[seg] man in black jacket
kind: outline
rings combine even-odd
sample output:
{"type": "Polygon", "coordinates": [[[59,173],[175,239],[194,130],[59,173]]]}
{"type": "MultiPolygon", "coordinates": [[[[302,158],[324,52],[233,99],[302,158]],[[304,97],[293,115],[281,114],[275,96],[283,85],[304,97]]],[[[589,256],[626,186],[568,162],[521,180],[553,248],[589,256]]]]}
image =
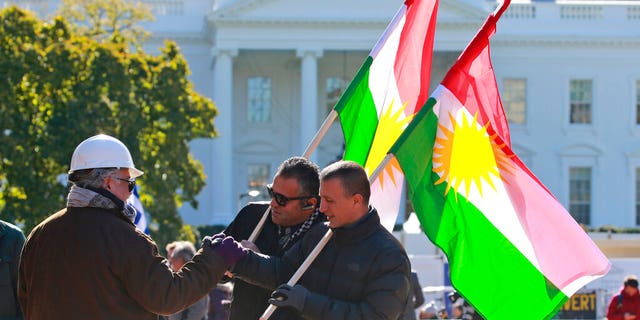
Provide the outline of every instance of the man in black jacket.
{"type": "MultiPolygon", "coordinates": [[[[326,220],[324,216],[318,212],[319,167],[311,161],[301,157],[293,157],[284,161],[277,170],[272,184],[267,186],[267,190],[271,198],[271,202],[250,203],[242,209],[234,220],[224,231],[224,235],[231,236],[253,250],[269,255],[280,256],[306,233],[313,226],[326,220]],[[270,213],[266,220],[262,230],[253,245],[246,241],[254,230],[258,222],[270,205],[270,213]]],[[[258,319],[268,306],[267,302],[272,290],[261,288],[237,279],[234,286],[230,314],[230,320],[258,319]]]]}
{"type": "Polygon", "coordinates": [[[287,282],[330,228],[334,232],[332,237],[295,286],[281,285],[273,294],[269,302],[282,309],[294,312],[293,317],[282,317],[275,313],[269,319],[398,319],[402,313],[408,298],[410,265],[406,252],[396,238],[382,226],[376,210],[369,206],[370,187],[366,172],[356,162],[342,161],[330,165],[320,173],[320,211],[327,216],[328,222],[312,229],[280,258],[252,252],[240,260],[233,269],[235,276],[270,289],[287,282]]]}

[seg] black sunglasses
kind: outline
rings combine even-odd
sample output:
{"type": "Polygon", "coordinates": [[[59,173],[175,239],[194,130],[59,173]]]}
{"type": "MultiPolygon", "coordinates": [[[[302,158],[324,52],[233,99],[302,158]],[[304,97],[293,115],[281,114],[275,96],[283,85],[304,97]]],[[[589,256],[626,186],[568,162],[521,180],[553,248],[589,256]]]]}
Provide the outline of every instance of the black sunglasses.
{"type": "Polygon", "coordinates": [[[273,191],[272,186],[272,184],[268,184],[266,188],[270,197],[270,198],[275,199],[276,203],[281,206],[286,206],[287,202],[293,200],[300,200],[312,198],[315,196],[308,196],[292,197],[290,198],[283,195],[279,193],[273,191]]]}
{"type": "Polygon", "coordinates": [[[131,192],[135,188],[136,184],[136,180],[134,179],[131,180],[117,177],[115,177],[115,179],[127,182],[128,186],[128,191],[131,192]]]}

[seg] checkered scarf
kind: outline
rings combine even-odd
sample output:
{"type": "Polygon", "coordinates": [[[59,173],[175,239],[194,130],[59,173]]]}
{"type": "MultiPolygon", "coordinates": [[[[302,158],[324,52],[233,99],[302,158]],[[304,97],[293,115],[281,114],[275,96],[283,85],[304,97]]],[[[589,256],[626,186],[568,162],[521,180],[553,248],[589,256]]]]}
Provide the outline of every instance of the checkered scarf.
{"type": "Polygon", "coordinates": [[[125,217],[134,222],[136,213],[135,208],[129,204],[124,202],[113,195],[102,189],[91,190],[74,185],[72,185],[67,198],[67,207],[92,207],[108,209],[118,209],[125,217]],[[102,195],[98,192],[104,193],[102,195]]]}
{"type": "Polygon", "coordinates": [[[289,235],[285,235],[279,242],[281,248],[286,248],[288,244],[297,239],[303,236],[311,227],[316,219],[320,214],[318,210],[315,210],[302,224],[295,232],[289,235]]]}

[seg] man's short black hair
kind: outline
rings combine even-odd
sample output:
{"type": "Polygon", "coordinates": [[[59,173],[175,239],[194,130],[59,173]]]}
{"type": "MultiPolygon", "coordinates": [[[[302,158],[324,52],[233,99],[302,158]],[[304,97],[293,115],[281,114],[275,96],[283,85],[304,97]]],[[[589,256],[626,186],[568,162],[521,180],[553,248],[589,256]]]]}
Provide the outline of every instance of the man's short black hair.
{"type": "Polygon", "coordinates": [[[302,157],[291,157],[284,161],[279,167],[275,175],[284,178],[296,178],[300,186],[300,196],[312,196],[317,197],[319,194],[319,175],[320,169],[314,162],[302,157]]]}
{"type": "Polygon", "coordinates": [[[356,162],[350,161],[338,161],[324,168],[320,174],[320,180],[324,181],[335,178],[338,178],[344,190],[346,196],[351,196],[356,194],[360,194],[365,202],[365,204],[369,204],[370,194],[371,194],[370,185],[367,174],[364,168],[356,162]]]}

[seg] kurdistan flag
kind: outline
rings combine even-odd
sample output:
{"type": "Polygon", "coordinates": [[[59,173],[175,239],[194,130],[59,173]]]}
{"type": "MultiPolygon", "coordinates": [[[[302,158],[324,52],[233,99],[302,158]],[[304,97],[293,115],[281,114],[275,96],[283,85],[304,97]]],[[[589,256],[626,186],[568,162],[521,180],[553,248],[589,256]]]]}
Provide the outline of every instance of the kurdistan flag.
{"type": "MultiPolygon", "coordinates": [[[[353,160],[364,166],[367,173],[371,175],[417,110],[425,103],[428,97],[429,81],[438,0],[407,0],[399,10],[383,34],[334,109],[339,115],[346,145],[345,149],[344,160],[353,160]]],[[[371,184],[372,191],[371,204],[378,209],[382,224],[391,231],[395,223],[399,208],[404,178],[398,164],[394,162],[389,164],[371,184]]]]}
{"type": "Polygon", "coordinates": [[[487,319],[550,319],[570,296],[587,283],[606,274],[611,266],[608,260],[562,206],[509,148],[507,128],[490,59],[489,38],[495,31],[495,24],[502,10],[495,15],[491,15],[469,45],[463,52],[445,78],[391,149],[406,176],[415,210],[428,238],[444,251],[448,259],[452,285],[487,319]]]}

